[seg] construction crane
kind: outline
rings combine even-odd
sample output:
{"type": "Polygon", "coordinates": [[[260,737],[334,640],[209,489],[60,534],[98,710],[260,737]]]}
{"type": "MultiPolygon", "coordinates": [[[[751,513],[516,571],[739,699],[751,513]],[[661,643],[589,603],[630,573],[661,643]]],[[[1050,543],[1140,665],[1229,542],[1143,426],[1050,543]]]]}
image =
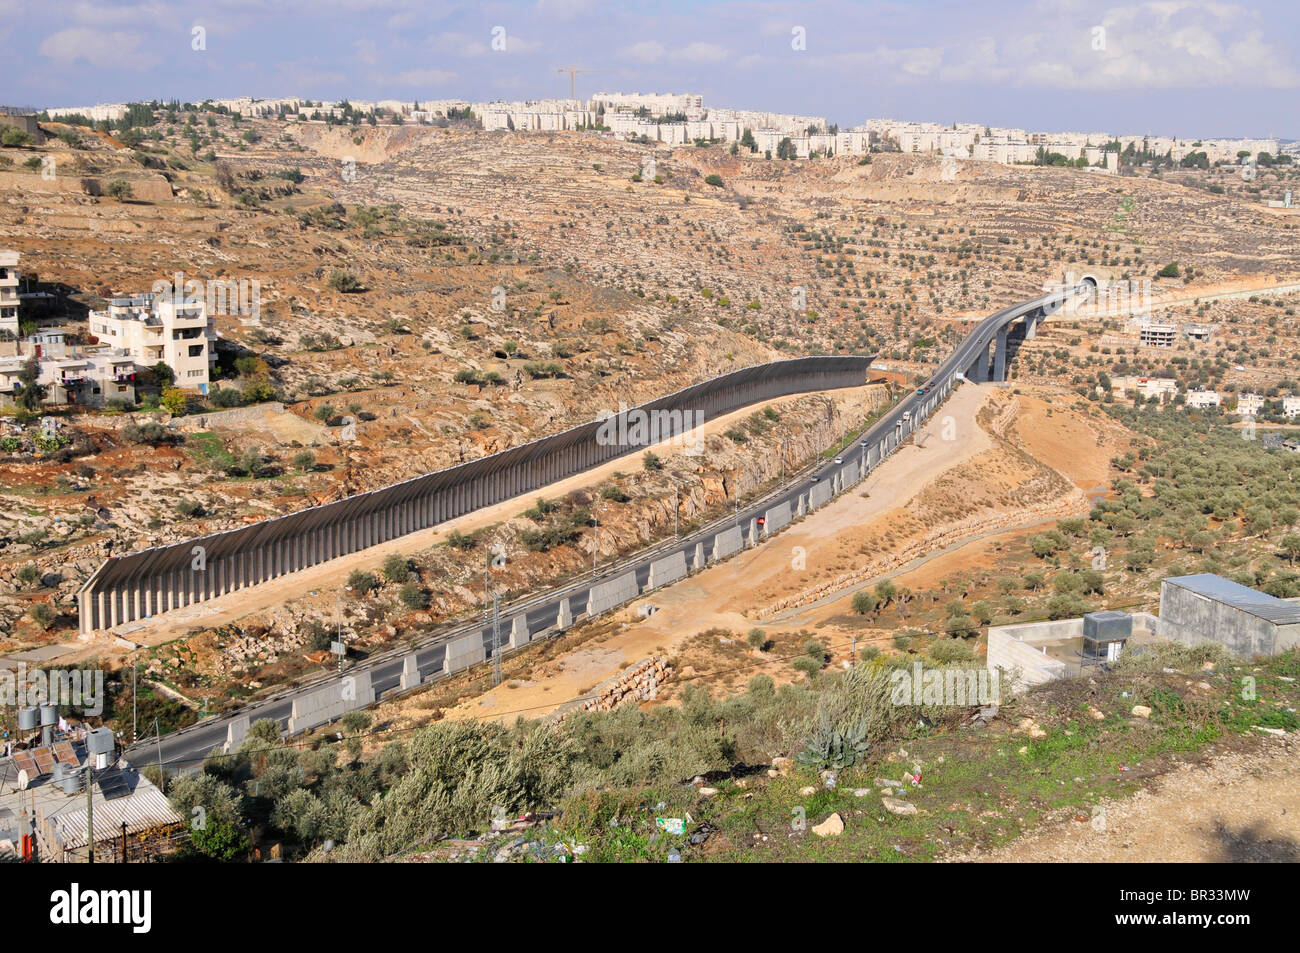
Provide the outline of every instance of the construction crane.
{"type": "Polygon", "coordinates": [[[557,69],[557,73],[569,73],[571,84],[570,99],[576,99],[575,88],[575,80],[576,74],[581,73],[613,72],[613,70],[607,69],[589,69],[579,68],[572,66],[557,69]]]}

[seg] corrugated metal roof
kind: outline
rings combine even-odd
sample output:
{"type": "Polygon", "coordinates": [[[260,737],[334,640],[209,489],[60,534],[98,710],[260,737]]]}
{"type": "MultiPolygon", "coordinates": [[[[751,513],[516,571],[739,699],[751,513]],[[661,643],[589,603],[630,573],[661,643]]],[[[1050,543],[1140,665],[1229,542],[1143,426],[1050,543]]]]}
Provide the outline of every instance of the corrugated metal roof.
{"type": "Polygon", "coordinates": [[[1163,581],[1233,607],[1278,625],[1300,624],[1300,606],[1214,574],[1202,573],[1184,576],[1167,578],[1163,581]]]}
{"type": "MultiPolygon", "coordinates": [[[[158,788],[146,782],[139,785],[130,795],[106,801],[95,798],[93,813],[94,836],[97,842],[120,835],[125,822],[128,835],[176,823],[184,823],[184,818],[170,804],[167,798],[158,788]]],[[[47,822],[63,848],[71,851],[84,846],[86,839],[86,814],[83,796],[71,800],[66,808],[46,815],[47,822]]]]}

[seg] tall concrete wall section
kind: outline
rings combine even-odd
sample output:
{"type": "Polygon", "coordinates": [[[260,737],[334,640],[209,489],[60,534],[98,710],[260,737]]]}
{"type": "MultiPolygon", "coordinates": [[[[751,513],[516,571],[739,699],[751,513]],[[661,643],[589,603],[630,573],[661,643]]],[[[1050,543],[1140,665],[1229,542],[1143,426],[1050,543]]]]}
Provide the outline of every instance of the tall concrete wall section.
{"type": "Polygon", "coordinates": [[[375,701],[369,671],[347,675],[316,690],[296,697],[293,702],[287,733],[292,735],[335,720],[348,711],[371,704],[375,701]]]}
{"type": "Polygon", "coordinates": [[[809,506],[811,510],[815,510],[830,500],[833,495],[832,487],[828,480],[823,479],[812,486],[809,492],[809,506]]]}
{"type": "Polygon", "coordinates": [[[864,385],[871,357],[807,357],[758,365],[717,377],[631,409],[606,420],[598,420],[485,457],[362,494],[229,531],[109,558],[91,576],[78,593],[81,629],[88,633],[213,598],[413,533],[534,490],[649,445],[653,440],[676,438],[701,422],[758,402],[790,394],[864,385]]]}
{"type": "Polygon", "coordinates": [[[399,683],[400,690],[406,691],[419,686],[421,681],[416,654],[412,652],[403,658],[403,668],[399,683]]]}
{"type": "Polygon", "coordinates": [[[703,542],[696,542],[692,559],[691,570],[698,571],[704,569],[706,564],[703,542]]]}
{"type": "Polygon", "coordinates": [[[768,536],[777,532],[790,524],[792,517],[790,502],[787,500],[779,505],[768,509],[765,514],[765,532],[768,536]]]}
{"type": "Polygon", "coordinates": [[[847,488],[857,483],[861,476],[860,468],[856,460],[846,463],[840,472],[842,488],[847,488]]]}
{"type": "Polygon", "coordinates": [[[244,715],[232,719],[228,724],[226,741],[223,746],[223,752],[228,754],[236,751],[246,740],[250,725],[250,716],[244,715]]]}
{"type": "Polygon", "coordinates": [[[556,629],[559,631],[563,631],[571,627],[573,623],[573,617],[568,596],[561,598],[557,614],[556,629]]]}
{"type": "Polygon", "coordinates": [[[517,649],[527,645],[530,640],[529,629],[526,614],[521,613],[512,620],[509,645],[511,649],[517,649]]]}
{"type": "Polygon", "coordinates": [[[447,643],[444,659],[444,672],[449,675],[486,661],[487,655],[482,638],[477,632],[447,643]]]}
{"type": "Polygon", "coordinates": [[[718,562],[731,556],[740,551],[744,546],[742,532],[739,527],[732,527],[717,534],[714,539],[713,552],[713,562],[718,562]]]}
{"type": "Polygon", "coordinates": [[[680,551],[651,563],[649,570],[648,589],[654,589],[685,577],[688,573],[684,551],[680,551]]]}
{"type": "Polygon", "coordinates": [[[635,598],[640,594],[635,574],[630,572],[611,580],[591,586],[588,596],[587,616],[592,617],[635,598]]]}

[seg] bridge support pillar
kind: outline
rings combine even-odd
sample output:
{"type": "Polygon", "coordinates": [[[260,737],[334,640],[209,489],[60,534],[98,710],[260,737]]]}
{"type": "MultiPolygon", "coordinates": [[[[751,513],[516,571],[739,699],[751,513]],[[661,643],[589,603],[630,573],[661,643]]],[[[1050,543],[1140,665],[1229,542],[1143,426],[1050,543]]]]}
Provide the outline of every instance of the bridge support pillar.
{"type": "Polygon", "coordinates": [[[1006,366],[1008,342],[1008,329],[1004,326],[996,333],[994,357],[993,380],[997,382],[1004,382],[1006,378],[1006,366]]]}
{"type": "Polygon", "coordinates": [[[1025,317],[1024,322],[1024,340],[1031,340],[1035,338],[1036,334],[1036,327],[1039,320],[1041,319],[1039,315],[1033,314],[1025,317]]]}
{"type": "Polygon", "coordinates": [[[974,363],[968,371],[967,375],[974,383],[986,383],[989,379],[989,361],[988,346],[987,344],[980,348],[974,363]]]}

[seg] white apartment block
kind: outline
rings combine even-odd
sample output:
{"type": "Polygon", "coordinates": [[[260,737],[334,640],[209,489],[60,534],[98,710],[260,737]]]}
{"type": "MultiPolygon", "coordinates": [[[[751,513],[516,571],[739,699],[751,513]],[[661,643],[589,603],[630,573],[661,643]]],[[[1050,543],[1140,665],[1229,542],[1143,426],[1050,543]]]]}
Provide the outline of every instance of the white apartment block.
{"type": "Polygon", "coordinates": [[[652,117],[683,114],[689,119],[700,119],[703,114],[702,96],[698,94],[681,94],[598,92],[591,97],[588,107],[591,111],[620,112],[634,112],[644,110],[652,117]]]}
{"type": "Polygon", "coordinates": [[[14,251],[0,250],[0,339],[17,338],[19,331],[19,316],[20,300],[18,291],[20,274],[18,268],[21,253],[14,251]]]}
{"type": "Polygon", "coordinates": [[[1300,396],[1289,396],[1282,399],[1282,405],[1283,413],[1288,417],[1292,417],[1300,415],[1300,396]]]}
{"type": "Polygon", "coordinates": [[[1186,395],[1186,406],[1193,408],[1203,408],[1221,406],[1221,399],[1217,391],[1209,390],[1195,390],[1189,391],[1186,395]]]}
{"type": "Polygon", "coordinates": [[[107,310],[90,312],[90,332],[102,341],[130,356],[142,367],[151,367],[161,360],[174,371],[176,386],[206,394],[211,380],[211,367],[217,360],[215,327],[203,301],[179,300],[167,295],[142,294],[134,297],[112,299],[107,310]]]}
{"type": "Polygon", "coordinates": [[[1237,410],[1240,415],[1245,416],[1249,415],[1252,416],[1257,415],[1263,410],[1265,399],[1262,395],[1243,393],[1237,398],[1237,410]]]}
{"type": "Polygon", "coordinates": [[[95,122],[119,120],[125,116],[128,108],[126,104],[101,104],[93,106],[47,108],[46,113],[53,120],[72,115],[82,115],[95,122]]]}

